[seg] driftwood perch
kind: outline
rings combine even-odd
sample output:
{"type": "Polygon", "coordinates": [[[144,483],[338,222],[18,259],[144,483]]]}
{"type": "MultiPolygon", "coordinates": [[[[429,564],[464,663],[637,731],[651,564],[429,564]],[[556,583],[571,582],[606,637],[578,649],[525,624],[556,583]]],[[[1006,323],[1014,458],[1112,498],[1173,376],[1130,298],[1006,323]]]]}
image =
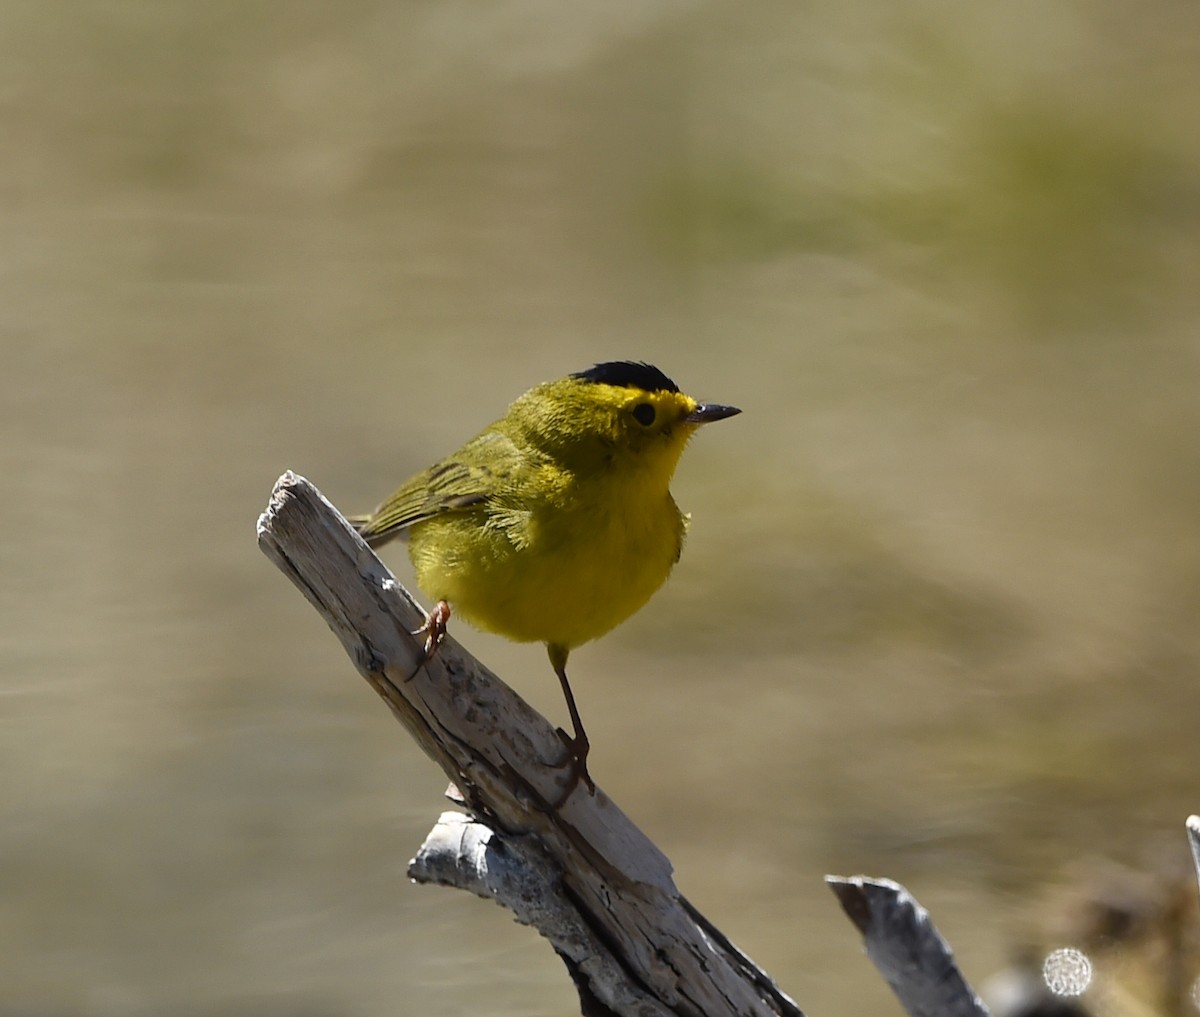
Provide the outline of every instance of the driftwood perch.
{"type": "Polygon", "coordinates": [[[449,637],[427,663],[411,633],[424,622],[424,613],[335,509],[305,480],[288,472],[279,480],[258,526],[260,547],[319,610],[359,670],[429,757],[450,777],[470,815],[444,814],[409,868],[414,879],[459,887],[499,901],[547,938],[564,961],[578,990],[584,1015],[804,1017],[800,1009],[678,893],[669,861],[599,788],[594,796],[578,786],[556,812],[546,806],[561,799],[570,783],[571,763],[556,729],[449,637]]]}
{"type": "MultiPolygon", "coordinates": [[[[555,729],[449,637],[428,662],[411,633],[424,622],[424,613],[337,511],[304,479],[287,472],[280,479],[258,524],[259,545],[322,614],[358,668],[421,747],[453,780],[452,796],[470,811],[443,813],[408,869],[414,880],[458,887],[501,903],[547,938],[563,960],[579,992],[582,1014],[709,1017],[728,1014],[803,1017],[801,1010],[677,892],[668,860],[598,787],[594,797],[578,786],[554,809],[571,784],[571,762],[555,729]]],[[[950,949],[914,897],[893,881],[829,876],[826,880],[864,939],[866,952],[912,1017],[987,1017],[988,1011],[959,972],[950,949]]],[[[1186,826],[1198,873],[1200,869],[1200,817],[1191,816],[1186,826]]]]}
{"type": "MultiPolygon", "coordinates": [[[[584,1017],[722,1017],[805,1017],[796,1004],[678,893],[669,861],[599,788],[593,797],[581,785],[571,790],[571,761],[555,728],[448,636],[429,662],[412,634],[424,621],[424,613],[331,504],[307,481],[288,472],[281,477],[257,526],[260,547],[319,610],[357,667],[411,735],[453,782],[451,796],[469,811],[443,813],[408,869],[414,881],[458,887],[501,903],[551,942],[577,987],[584,1017]]],[[[987,1017],[987,1010],[958,970],[950,950],[921,907],[902,886],[888,880],[830,877],[826,879],[863,938],[867,953],[912,1017],[987,1017]]],[[[1200,818],[1187,824],[1200,869],[1200,818]]]]}
{"type": "Polygon", "coordinates": [[[934,926],[924,908],[900,885],[890,880],[829,876],[825,879],[848,916],[862,934],[868,955],[908,1013],[914,1017],[988,1017],[989,1012],[959,971],[949,946],[934,926]]]}

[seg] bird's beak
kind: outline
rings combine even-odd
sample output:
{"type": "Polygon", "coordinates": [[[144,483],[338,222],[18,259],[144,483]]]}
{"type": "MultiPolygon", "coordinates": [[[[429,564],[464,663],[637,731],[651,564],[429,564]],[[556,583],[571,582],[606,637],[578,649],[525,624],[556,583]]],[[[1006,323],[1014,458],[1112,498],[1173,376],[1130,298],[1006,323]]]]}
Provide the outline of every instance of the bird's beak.
{"type": "Polygon", "coordinates": [[[687,423],[701,424],[724,419],[738,414],[742,411],[736,407],[718,404],[699,404],[683,421],[687,423]]]}

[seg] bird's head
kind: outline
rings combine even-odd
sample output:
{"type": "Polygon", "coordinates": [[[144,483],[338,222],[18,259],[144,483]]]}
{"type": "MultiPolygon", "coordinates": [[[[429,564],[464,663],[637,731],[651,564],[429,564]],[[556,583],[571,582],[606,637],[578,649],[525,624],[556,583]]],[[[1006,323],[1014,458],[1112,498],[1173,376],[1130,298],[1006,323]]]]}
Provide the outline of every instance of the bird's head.
{"type": "Polygon", "coordinates": [[[602,363],[559,380],[542,384],[522,397],[510,410],[520,418],[525,436],[547,454],[577,469],[632,468],[647,470],[669,481],[688,438],[703,424],[740,413],[736,407],[700,402],[681,392],[678,386],[659,369],[643,362],[619,361],[602,363]]]}

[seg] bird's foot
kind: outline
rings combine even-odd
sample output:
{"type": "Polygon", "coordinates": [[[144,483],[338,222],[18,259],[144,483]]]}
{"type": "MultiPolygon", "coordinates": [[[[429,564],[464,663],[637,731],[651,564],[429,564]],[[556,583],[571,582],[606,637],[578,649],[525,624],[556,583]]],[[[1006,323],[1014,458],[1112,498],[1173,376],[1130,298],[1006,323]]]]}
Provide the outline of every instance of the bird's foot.
{"type": "Polygon", "coordinates": [[[587,769],[586,761],[591,747],[585,732],[579,731],[575,737],[570,736],[560,727],[556,732],[566,747],[570,757],[571,765],[570,781],[561,800],[553,807],[556,812],[582,781],[590,793],[594,797],[596,786],[587,769]]]}
{"type": "Polygon", "coordinates": [[[424,635],[423,650],[423,663],[427,663],[434,656],[438,647],[445,637],[447,630],[447,625],[451,616],[451,609],[449,603],[443,600],[438,602],[432,611],[427,614],[424,625],[411,634],[418,637],[424,635]]]}

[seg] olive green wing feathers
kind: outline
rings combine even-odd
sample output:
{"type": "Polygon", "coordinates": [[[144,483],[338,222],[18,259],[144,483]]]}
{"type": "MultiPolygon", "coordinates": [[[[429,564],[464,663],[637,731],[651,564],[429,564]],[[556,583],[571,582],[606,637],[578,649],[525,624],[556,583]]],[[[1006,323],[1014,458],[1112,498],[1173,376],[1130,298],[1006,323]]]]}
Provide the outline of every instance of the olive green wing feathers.
{"type": "Polygon", "coordinates": [[[496,488],[498,479],[510,474],[520,460],[516,448],[507,436],[496,432],[485,432],[448,458],[411,478],[390,496],[369,516],[350,517],[350,521],[370,546],[377,547],[395,538],[414,525],[440,514],[476,509],[487,503],[496,488]]]}

